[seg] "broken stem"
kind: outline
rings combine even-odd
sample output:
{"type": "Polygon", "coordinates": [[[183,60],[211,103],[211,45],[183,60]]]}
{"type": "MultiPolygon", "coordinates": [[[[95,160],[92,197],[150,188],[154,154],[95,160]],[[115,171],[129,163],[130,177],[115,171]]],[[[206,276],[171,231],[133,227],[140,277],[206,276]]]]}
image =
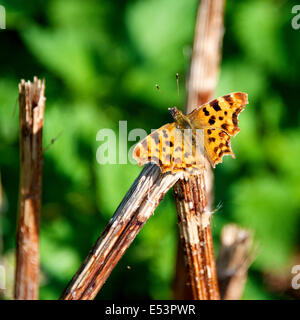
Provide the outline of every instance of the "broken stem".
{"type": "Polygon", "coordinates": [[[17,235],[16,264],[15,293],[15,299],[38,300],[39,292],[39,229],[41,198],[43,158],[42,145],[42,133],[44,117],[45,102],[45,98],[44,94],[45,86],[44,82],[35,77],[33,82],[21,80],[19,87],[20,121],[20,180],[19,203],[19,209],[17,235]]]}
{"type": "Polygon", "coordinates": [[[174,184],[180,176],[180,174],[162,174],[159,167],[153,164],[148,164],[144,168],[139,176],[135,181],[119,206],[116,211],[85,260],[63,293],[60,299],[69,300],[73,300],[78,299],[83,300],[94,299],[116,265],[144,225],[150,217],[166,193],[174,184]]]}
{"type": "Polygon", "coordinates": [[[249,267],[253,260],[255,253],[255,248],[253,248],[253,233],[234,224],[229,224],[222,229],[221,236],[221,240],[218,259],[217,260],[217,266],[221,298],[224,300],[240,300],[242,297],[247,277],[249,267]]]}
{"type": "MultiPolygon", "coordinates": [[[[199,174],[187,180],[179,180],[174,187],[174,192],[178,215],[179,232],[186,263],[187,275],[179,277],[180,273],[176,272],[177,277],[175,281],[176,285],[174,292],[175,299],[183,299],[188,298],[192,295],[193,299],[208,300],[220,298],[217,277],[212,238],[210,221],[211,217],[210,211],[213,200],[212,188],[213,182],[213,175],[208,161],[206,161],[205,170],[199,174]],[[187,277],[189,280],[185,285],[190,288],[191,294],[190,294],[181,282],[186,281],[187,277]]],[[[221,46],[223,34],[223,22],[224,0],[202,0],[199,6],[196,25],[192,60],[191,64],[190,77],[188,83],[188,98],[187,113],[192,112],[194,108],[198,107],[212,98],[217,82],[219,71],[219,64],[221,56],[221,46]]],[[[177,266],[182,265],[178,261],[177,266]]]]}

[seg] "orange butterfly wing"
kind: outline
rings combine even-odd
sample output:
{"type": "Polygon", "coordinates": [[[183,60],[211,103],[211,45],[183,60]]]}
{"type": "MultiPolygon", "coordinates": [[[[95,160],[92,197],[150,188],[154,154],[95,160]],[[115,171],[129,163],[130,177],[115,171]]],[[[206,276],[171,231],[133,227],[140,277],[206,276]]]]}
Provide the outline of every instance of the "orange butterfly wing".
{"type": "Polygon", "coordinates": [[[158,165],[163,173],[168,172],[176,173],[177,172],[185,172],[192,174],[204,168],[204,151],[198,153],[192,143],[192,138],[188,136],[188,134],[182,132],[182,130],[176,128],[176,123],[169,123],[158,129],[146,137],[136,145],[133,151],[133,157],[138,163],[140,167],[149,161],[158,165]]]}
{"type": "Polygon", "coordinates": [[[240,130],[238,126],[238,116],[248,102],[248,97],[246,93],[239,92],[235,92],[213,100],[195,109],[194,111],[187,115],[188,117],[196,128],[204,128],[204,145],[207,158],[213,167],[222,162],[223,155],[230,155],[234,158],[230,143],[230,136],[236,135],[240,130]]]}
{"type": "Polygon", "coordinates": [[[238,116],[248,102],[248,97],[246,93],[239,92],[235,92],[213,100],[197,108],[187,116],[191,123],[194,129],[203,129],[203,133],[201,143],[195,142],[195,139],[190,140],[183,137],[182,130],[176,128],[176,124],[172,123],[166,124],[149,135],[136,145],[133,152],[133,157],[138,163],[141,166],[148,162],[152,162],[158,165],[163,173],[169,171],[173,173],[182,171],[191,174],[195,174],[204,168],[204,161],[203,157],[204,153],[203,146],[204,144],[205,153],[212,167],[221,162],[224,155],[230,155],[234,157],[230,143],[230,136],[236,135],[240,130],[238,126],[238,116]]]}
{"type": "Polygon", "coordinates": [[[238,126],[238,116],[248,102],[248,97],[246,93],[239,92],[235,92],[218,98],[211,101],[197,108],[189,114],[187,115],[188,117],[196,128],[210,128],[219,129],[223,131],[232,136],[236,135],[240,130],[238,126]]]}

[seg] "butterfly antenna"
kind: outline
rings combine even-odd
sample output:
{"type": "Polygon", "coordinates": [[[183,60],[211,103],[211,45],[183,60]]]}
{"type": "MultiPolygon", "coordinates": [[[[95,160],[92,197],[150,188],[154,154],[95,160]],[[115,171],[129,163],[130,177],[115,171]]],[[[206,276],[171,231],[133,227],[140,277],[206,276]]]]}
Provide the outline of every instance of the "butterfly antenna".
{"type": "Polygon", "coordinates": [[[157,84],[155,85],[156,89],[161,93],[159,94],[163,94],[162,95],[169,105],[173,106],[171,103],[170,104],[167,98],[163,92],[161,90],[159,85],[157,84]]]}
{"type": "Polygon", "coordinates": [[[46,152],[56,141],[62,134],[62,130],[56,137],[52,138],[50,142],[43,150],[43,152],[46,152]]]}
{"type": "Polygon", "coordinates": [[[180,74],[176,73],[176,77],[177,87],[178,103],[178,107],[179,105],[179,75],[180,74]]]}

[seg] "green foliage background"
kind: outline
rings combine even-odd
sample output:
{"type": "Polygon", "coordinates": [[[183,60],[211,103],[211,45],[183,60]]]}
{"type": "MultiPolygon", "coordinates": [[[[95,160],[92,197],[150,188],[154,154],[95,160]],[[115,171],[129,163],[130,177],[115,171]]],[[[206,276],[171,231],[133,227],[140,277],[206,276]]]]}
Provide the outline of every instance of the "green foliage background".
{"type": "MultiPolygon", "coordinates": [[[[0,30],[0,167],[5,200],[2,212],[3,256],[12,269],[15,241],[19,167],[18,132],[17,90],[19,78],[32,79],[34,75],[45,78],[47,100],[44,133],[44,147],[61,132],[60,138],[45,153],[41,234],[41,299],[57,299],[122,199],[141,169],[134,165],[99,165],[96,160],[96,152],[101,143],[96,140],[96,133],[104,127],[118,131],[118,120],[128,120],[128,130],[138,127],[149,131],[171,121],[167,108],[177,101],[175,73],[179,72],[183,89],[189,65],[198,0],[143,0],[118,1],[40,0],[30,1],[10,0],[1,2],[7,13],[7,30],[0,30]],[[157,82],[170,102],[154,90],[157,82]]],[[[213,232],[217,249],[220,230],[227,223],[235,222],[254,231],[259,248],[256,259],[251,268],[244,295],[244,299],[270,299],[287,297],[270,291],[264,280],[266,274],[283,274],[289,277],[292,259],[299,250],[300,187],[300,169],[299,86],[300,30],[293,30],[291,26],[293,1],[250,0],[240,2],[228,0],[226,4],[225,31],[220,79],[216,96],[242,90],[249,94],[249,104],[240,117],[241,132],[232,142],[236,160],[227,157],[215,171],[215,205],[223,204],[213,217],[213,232]]],[[[172,284],[175,268],[177,235],[176,214],[172,193],[170,191],[113,272],[98,296],[99,299],[119,298],[140,299],[168,299],[172,297],[172,284]]],[[[184,108],[185,96],[182,89],[180,107],[184,108]]]]}

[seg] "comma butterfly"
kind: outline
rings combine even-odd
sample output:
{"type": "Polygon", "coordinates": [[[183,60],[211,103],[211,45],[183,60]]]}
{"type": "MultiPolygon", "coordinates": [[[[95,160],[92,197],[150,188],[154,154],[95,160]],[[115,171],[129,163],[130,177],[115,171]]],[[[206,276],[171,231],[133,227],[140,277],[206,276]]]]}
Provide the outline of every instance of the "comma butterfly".
{"type": "Polygon", "coordinates": [[[234,158],[230,143],[231,136],[235,136],[240,130],[238,126],[238,116],[248,102],[248,94],[240,92],[235,92],[215,99],[197,108],[190,113],[185,115],[175,107],[169,109],[175,121],[175,122],[166,124],[149,135],[137,144],[133,151],[133,156],[140,166],[148,162],[152,162],[158,165],[163,173],[168,172],[174,173],[182,171],[191,174],[196,174],[204,168],[204,157],[207,157],[212,167],[221,162],[224,155],[230,155],[234,158]]]}

